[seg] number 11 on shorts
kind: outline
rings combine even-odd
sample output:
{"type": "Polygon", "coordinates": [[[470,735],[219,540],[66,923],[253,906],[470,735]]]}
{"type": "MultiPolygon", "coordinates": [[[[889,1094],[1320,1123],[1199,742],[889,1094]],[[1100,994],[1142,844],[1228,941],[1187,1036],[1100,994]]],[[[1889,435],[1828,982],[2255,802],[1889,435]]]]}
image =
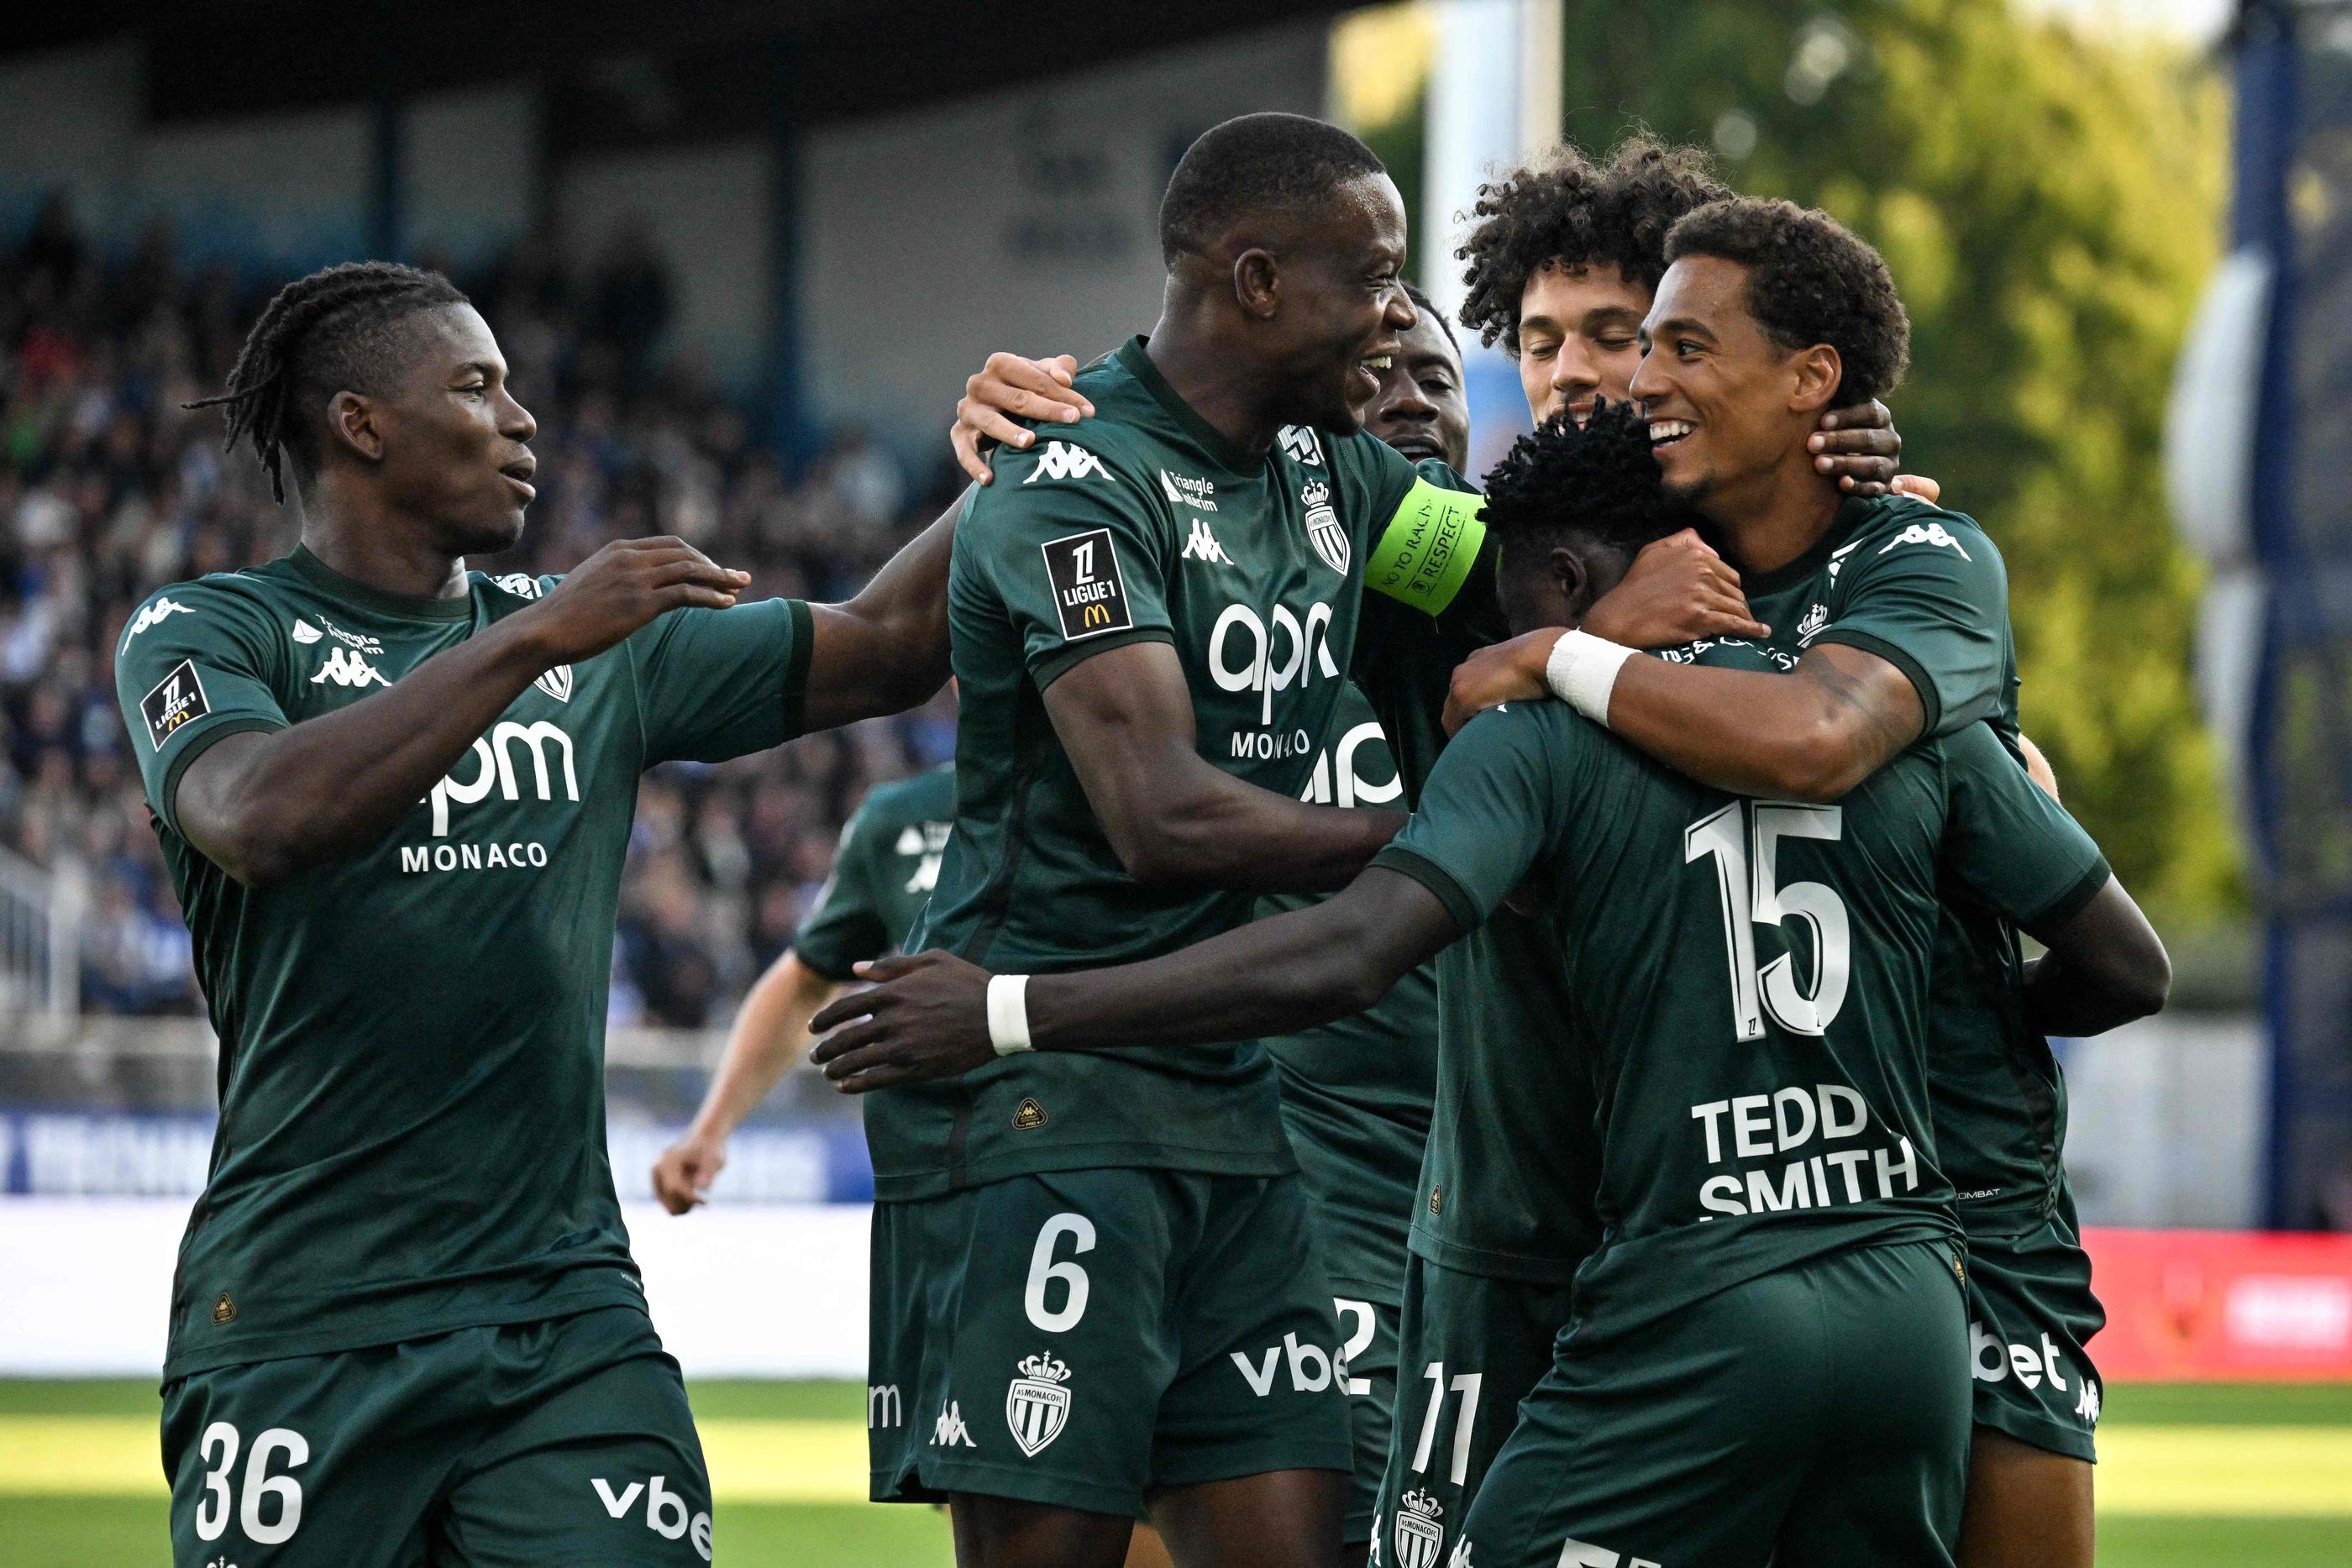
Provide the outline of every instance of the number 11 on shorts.
{"type": "Polygon", "coordinates": [[[1433,1445],[1438,1419],[1449,1391],[1462,1397],[1454,1430],[1450,1471],[1452,1484],[1465,1485],[1472,1440],[1483,1373],[1458,1374],[1448,1382],[1443,1363],[1433,1361],[1426,1364],[1423,1375],[1433,1385],[1411,1467],[1416,1474],[1425,1474],[1433,1445]]]}

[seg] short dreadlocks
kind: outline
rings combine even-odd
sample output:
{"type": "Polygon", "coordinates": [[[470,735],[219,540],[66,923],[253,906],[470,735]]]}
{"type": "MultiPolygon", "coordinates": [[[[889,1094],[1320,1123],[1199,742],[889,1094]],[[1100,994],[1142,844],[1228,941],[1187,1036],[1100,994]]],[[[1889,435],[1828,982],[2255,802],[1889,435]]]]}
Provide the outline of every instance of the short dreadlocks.
{"type": "Polygon", "coordinates": [[[227,410],[227,448],[232,451],[240,439],[248,440],[270,477],[274,497],[284,501],[283,456],[291,453],[299,479],[315,473],[321,455],[299,411],[341,391],[380,391],[395,354],[394,325],[418,311],[468,303],[466,296],[439,273],[386,262],[361,262],[329,267],[287,284],[276,294],[248,333],[222,394],[186,404],[190,409],[221,405],[227,410]]]}
{"type": "Polygon", "coordinates": [[[1581,427],[1563,412],[1519,440],[1486,476],[1484,518],[1507,549],[1520,541],[1549,546],[1576,536],[1630,555],[1692,524],[1689,515],[1664,495],[1657,464],[1652,455],[1646,422],[1632,403],[1601,401],[1581,427]]]}

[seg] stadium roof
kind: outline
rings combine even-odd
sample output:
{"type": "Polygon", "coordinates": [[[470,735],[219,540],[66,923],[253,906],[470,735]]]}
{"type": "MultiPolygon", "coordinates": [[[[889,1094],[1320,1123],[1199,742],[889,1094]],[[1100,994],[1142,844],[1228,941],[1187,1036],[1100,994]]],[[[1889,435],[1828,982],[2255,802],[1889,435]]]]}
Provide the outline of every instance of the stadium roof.
{"type": "Polygon", "coordinates": [[[223,117],[512,81],[520,76],[548,78],[566,143],[691,140],[738,133],[770,123],[780,108],[803,125],[899,110],[1228,33],[1350,7],[1338,0],[1185,0],[1184,5],[1003,5],[959,0],[685,0],[663,6],[436,0],[367,0],[336,7],[299,0],[84,0],[25,12],[0,40],[0,57],[130,37],[145,44],[147,113],[155,120],[223,117]]]}

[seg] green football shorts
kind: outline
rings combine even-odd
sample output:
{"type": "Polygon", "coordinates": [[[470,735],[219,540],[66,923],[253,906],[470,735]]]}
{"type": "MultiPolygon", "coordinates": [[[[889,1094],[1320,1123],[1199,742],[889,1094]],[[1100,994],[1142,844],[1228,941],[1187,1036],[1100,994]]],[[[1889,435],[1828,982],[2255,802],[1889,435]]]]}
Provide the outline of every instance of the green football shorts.
{"type": "Polygon", "coordinates": [[[1391,1415],[1397,1391],[1398,1303],[1376,1298],[1363,1281],[1333,1281],[1348,1401],[1353,1457],[1343,1540],[1350,1545],[1370,1540],[1378,1512],[1379,1491],[1391,1445],[1391,1415]]]}
{"type": "Polygon", "coordinates": [[[1457,1550],[1478,1568],[1763,1568],[1769,1562],[1813,1568],[1949,1565],[1964,1494],[1969,1424],[1963,1296],[1952,1251],[1934,1243],[1909,1243],[1836,1252],[1736,1285],[1621,1338],[1582,1346],[1571,1328],[1475,1496],[1457,1550]]]}
{"type": "Polygon", "coordinates": [[[885,1501],[933,1501],[967,1492],[1139,1518],[1154,1490],[1294,1469],[1349,1469],[1351,1446],[1332,1296],[1310,1243],[1305,1197],[1297,1178],[1215,1176],[1156,1169],[1103,1168],[1021,1176],[933,1198],[877,1205],[873,1224],[868,1416],[872,1498],[885,1501]]]}
{"type": "Polygon", "coordinates": [[[464,1330],[354,1351],[257,1362],[194,1373],[165,1387],[163,1442],[174,1562],[182,1568],[267,1563],[273,1568],[397,1568],[424,1563],[508,1568],[567,1562],[672,1568],[709,1563],[712,1552],[710,1487],[678,1370],[641,1309],[614,1306],[541,1322],[464,1330]]]}
{"type": "Polygon", "coordinates": [[[1431,1568],[1444,1561],[1446,1536],[1459,1531],[1485,1476],[1517,1422],[1517,1406],[1552,1365],[1555,1338],[1570,1317],[1570,1286],[1507,1280],[1454,1269],[1413,1254],[1407,1259],[1397,1361],[1399,1374],[1393,1430],[1379,1494],[1377,1561],[1404,1568],[1431,1568]]]}
{"type": "Polygon", "coordinates": [[[2000,1237],[1969,1236],[1969,1350],[1976,1424],[2061,1456],[2095,1462],[2094,1434],[2101,1406],[2102,1383],[2085,1345],[2105,1324],[2105,1312],[2091,1288],[2091,1262],[2066,1217],[2061,1213],[2020,1234],[2000,1237]]]}

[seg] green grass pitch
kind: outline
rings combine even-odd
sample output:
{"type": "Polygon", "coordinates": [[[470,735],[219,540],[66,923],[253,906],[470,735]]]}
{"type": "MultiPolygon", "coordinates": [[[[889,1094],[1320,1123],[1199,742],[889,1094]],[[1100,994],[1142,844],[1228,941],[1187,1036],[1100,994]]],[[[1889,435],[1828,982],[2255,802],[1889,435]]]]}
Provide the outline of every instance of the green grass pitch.
{"type": "MultiPolygon", "coordinates": [[[[2308,1512],[2173,1514],[2101,1513],[2100,1568],[2341,1568],[2352,1560],[2352,1474],[2345,1475],[2340,1495],[2316,1494],[2308,1512]]],[[[797,1568],[942,1568],[951,1561],[944,1521],[931,1510],[845,1502],[766,1503],[721,1500],[718,1514],[718,1562],[743,1564],[789,1563],[797,1568]]],[[[146,1495],[41,1491],[8,1478],[19,1467],[0,1458],[0,1558],[42,1568],[157,1568],[169,1563],[160,1478],[146,1495]]],[[[2102,1428],[2288,1428],[2340,1441],[2352,1433],[2352,1386],[2118,1386],[2110,1389],[2102,1428]]],[[[709,1422],[837,1422],[845,1444],[862,1445],[863,1390],[856,1385],[717,1383],[692,1389],[697,1415],[709,1422]]],[[[159,1407],[152,1387],[136,1383],[0,1382],[0,1457],[10,1453],[10,1424],[58,1417],[116,1417],[102,1427],[116,1444],[132,1441],[126,1417],[152,1423],[159,1407]]],[[[148,1427],[142,1463],[154,1463],[152,1427],[148,1427]]]]}

